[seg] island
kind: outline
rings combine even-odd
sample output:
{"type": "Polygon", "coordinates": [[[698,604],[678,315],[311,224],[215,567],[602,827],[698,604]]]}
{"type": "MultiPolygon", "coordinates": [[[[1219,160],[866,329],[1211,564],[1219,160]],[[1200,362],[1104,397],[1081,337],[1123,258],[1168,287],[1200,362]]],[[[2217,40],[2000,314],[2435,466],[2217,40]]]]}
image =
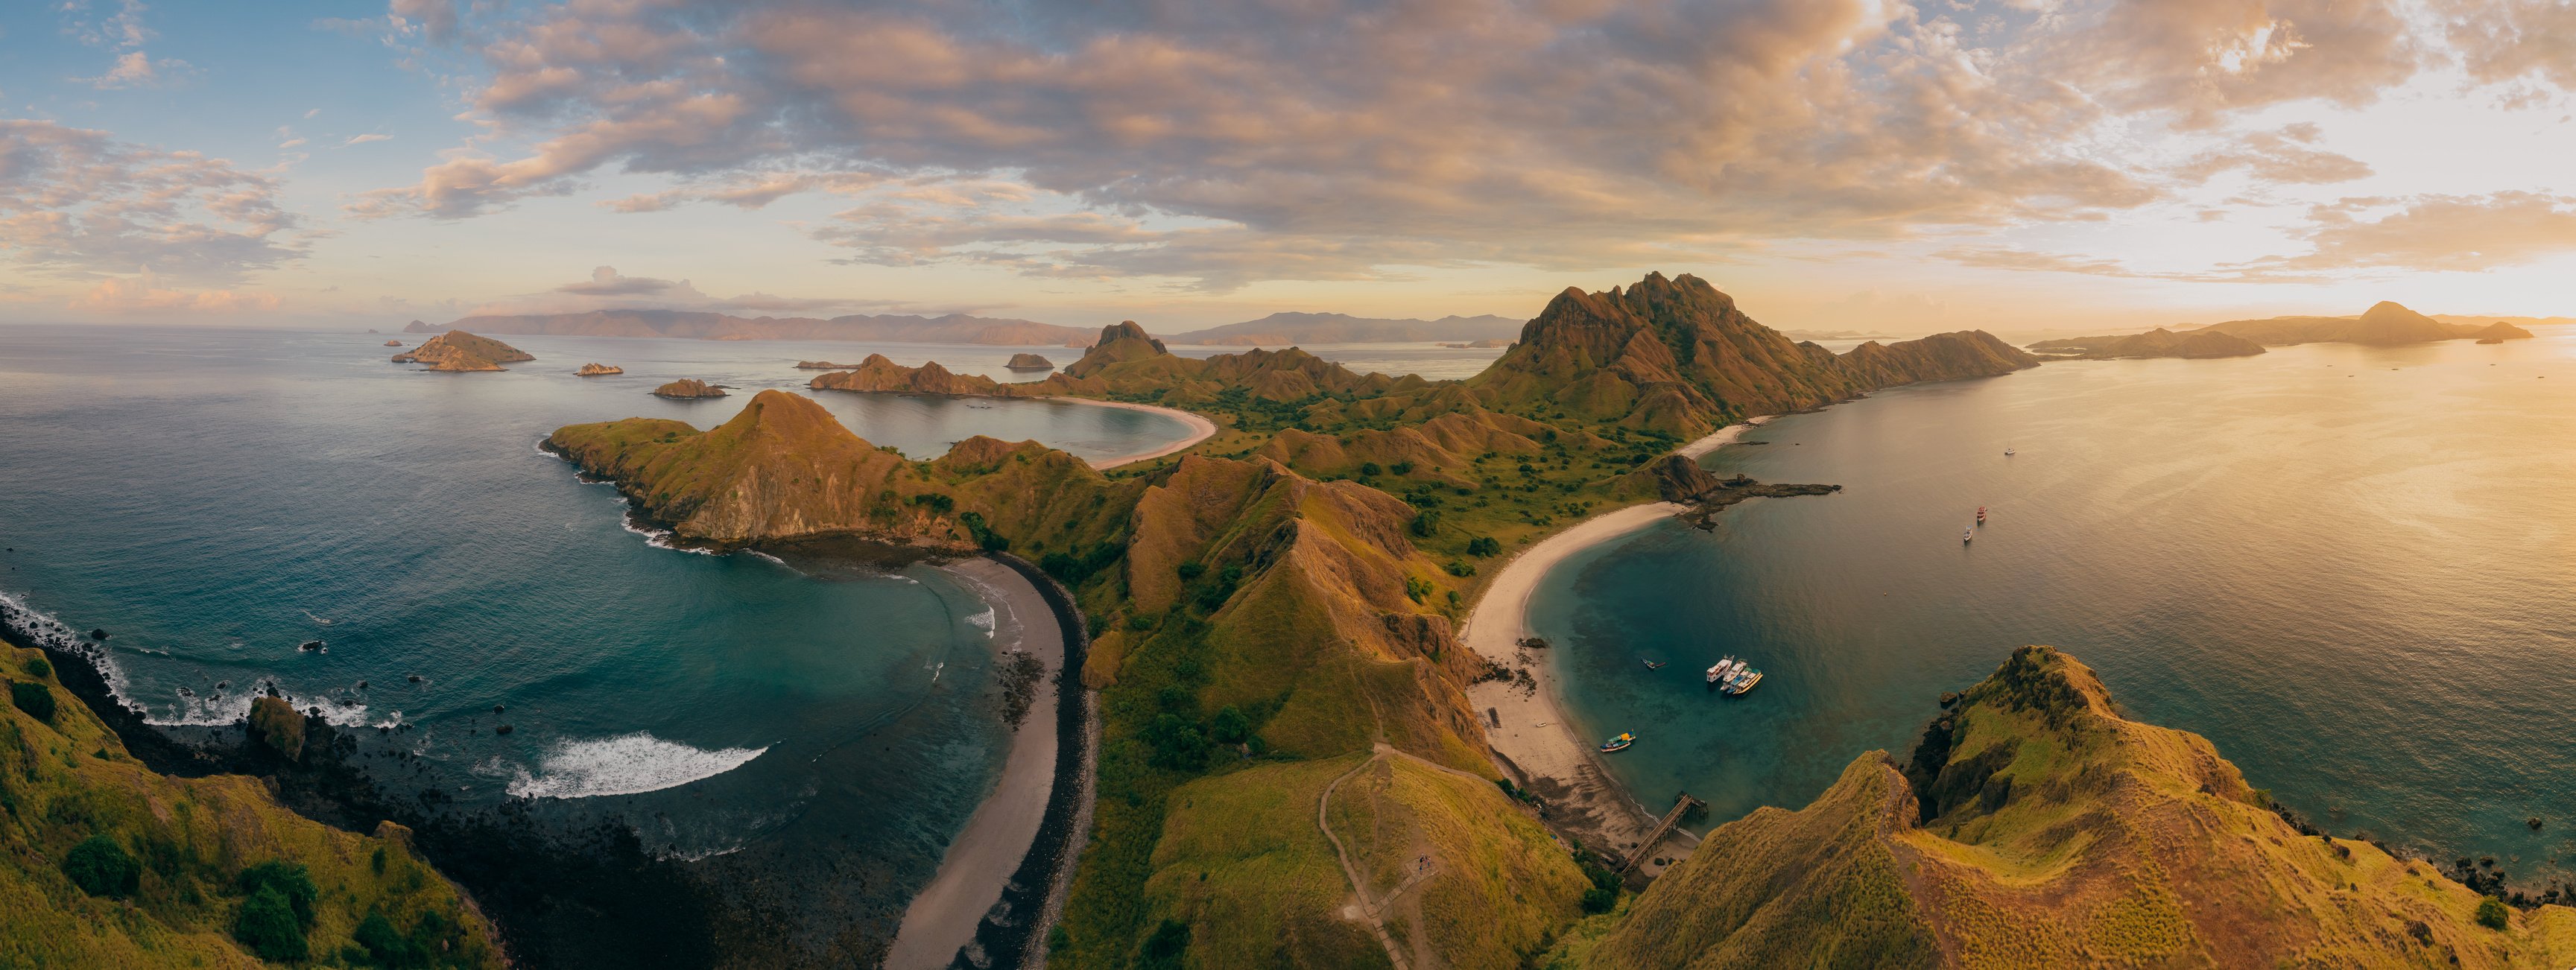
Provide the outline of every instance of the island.
{"type": "Polygon", "coordinates": [[[606,365],[594,362],[584,364],[575,372],[576,376],[587,377],[615,375],[624,373],[621,367],[606,365]]]}
{"type": "Polygon", "coordinates": [[[862,366],[858,364],[845,364],[826,361],[797,361],[796,369],[811,370],[826,370],[849,369],[862,366]]]}
{"type": "Polygon", "coordinates": [[[1452,342],[1439,344],[1444,348],[1451,349],[1506,349],[1515,342],[1508,338],[1487,338],[1465,342],[1452,342]]]}
{"type": "MultiPolygon", "coordinates": [[[[987,318],[955,313],[930,318],[917,315],[849,315],[829,318],[791,317],[742,317],[723,313],[661,309],[614,309],[580,313],[468,316],[449,325],[493,333],[577,336],[658,337],[710,340],[815,340],[905,342],[1015,346],[1047,345],[1081,336],[1083,329],[1015,319],[987,318]]],[[[435,328],[414,320],[405,331],[427,332],[435,328]]]]}
{"type": "Polygon", "coordinates": [[[389,347],[398,347],[403,346],[402,342],[399,340],[388,340],[382,345],[389,347]]]}
{"type": "Polygon", "coordinates": [[[1013,355],[1005,366],[1008,370],[1021,371],[1054,370],[1055,365],[1045,357],[1032,353],[1022,352],[1013,355]]]}
{"type": "Polygon", "coordinates": [[[2533,336],[2530,332],[2500,319],[2484,326],[2439,320],[2414,311],[2396,302],[2382,301],[2356,317],[2287,316],[2255,320],[2226,321],[2183,333],[2216,332],[2239,337],[2267,346],[2291,345],[2315,342],[2340,342],[2389,346],[2469,338],[2481,340],[2527,339],[2533,336]]]}
{"type": "Polygon", "coordinates": [[[2142,334],[2071,338],[2041,341],[2027,346],[2030,350],[2054,357],[2091,360],[2154,358],[2210,359],[2259,355],[2266,351],[2260,343],[2224,331],[2205,329],[2180,334],[2165,328],[2158,328],[2142,334]]]}
{"type": "Polygon", "coordinates": [[[500,364],[535,360],[533,356],[500,341],[459,330],[450,330],[421,342],[406,352],[394,355],[389,359],[395,363],[418,363],[428,365],[423,370],[441,372],[502,371],[500,364]]]}
{"type": "Polygon", "coordinates": [[[724,389],[697,379],[680,379],[659,386],[651,392],[654,396],[670,399],[703,399],[724,397],[728,394],[724,389]]]}
{"type": "MultiPolygon", "coordinates": [[[[1344,965],[1376,959],[1377,933],[1338,914],[1355,893],[1386,925],[1447,965],[1518,965],[1570,930],[1600,867],[1657,827],[1602,774],[1583,770],[1582,742],[1556,732],[1507,750],[1476,696],[1511,671],[1463,642],[1457,625],[1497,557],[1588,515],[1635,508],[1651,521],[1678,510],[1659,501],[1668,484],[1694,503],[1831,490],[1829,486],[1760,487],[1659,474],[1654,463],[1691,440],[1738,432],[1743,417],[1820,407],[1896,384],[2007,375],[2039,361],[1983,332],[1965,331],[1832,353],[1763,328],[1702,279],[1651,275],[1629,287],[1560,293],[1491,368],[1465,382],[1362,374],[1297,349],[1183,358],[1132,321],[1105,328],[1080,359],[1040,381],[1012,385],[879,358],[813,378],[813,389],[1155,402],[1203,413],[1222,429],[1204,445],[1157,463],[1107,472],[1045,445],[970,437],[929,462],[911,462],[852,434],[810,398],[766,390],[713,430],[649,417],[560,428],[545,447],[624,494],[634,515],[684,547],[773,549],[840,536],[939,556],[1020,556],[1068,588],[1092,632],[1079,677],[1101,718],[1094,791],[1062,810],[1090,822],[1082,880],[1068,880],[1061,860],[1031,857],[1020,913],[1061,892],[1062,932],[1012,919],[976,943],[996,966],[1036,953],[1077,966],[1126,966],[1147,934],[1185,935],[1194,965],[1344,965]],[[1420,880],[1376,879],[1371,845],[1420,845],[1433,854],[1420,880]],[[1184,838],[1191,831],[1290,842],[1247,869],[1235,843],[1184,838]],[[1475,919],[1447,924],[1416,916],[1418,899],[1456,899],[1475,919]],[[1190,906],[1150,887],[1188,884],[1190,906]],[[1522,797],[1556,806],[1537,816],[1522,797]]],[[[982,898],[985,891],[943,885],[941,899],[982,898]]],[[[951,845],[951,858],[984,858],[990,847],[951,845]]]]}

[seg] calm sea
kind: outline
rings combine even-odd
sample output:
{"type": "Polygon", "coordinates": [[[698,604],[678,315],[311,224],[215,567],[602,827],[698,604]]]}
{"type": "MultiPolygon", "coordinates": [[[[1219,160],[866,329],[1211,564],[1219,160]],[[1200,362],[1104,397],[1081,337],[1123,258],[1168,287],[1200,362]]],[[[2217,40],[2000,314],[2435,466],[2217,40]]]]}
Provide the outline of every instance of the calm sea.
{"type": "MultiPolygon", "coordinates": [[[[998,771],[1002,737],[988,673],[994,611],[935,568],[809,576],[756,555],[710,556],[658,548],[628,528],[612,488],[576,483],[571,467],[533,448],[555,426],[639,415],[673,417],[706,428],[733,416],[746,398],[671,403],[646,392],[673,377],[699,377],[741,389],[802,387],[797,358],[855,359],[872,349],[1002,375],[1004,349],[510,337],[539,358],[497,374],[429,374],[386,362],[388,335],[86,327],[0,327],[0,596],[78,631],[104,627],[119,692],[168,726],[233,722],[264,683],[346,725],[407,727],[366,739],[421,754],[394,781],[439,790],[466,807],[536,795],[541,813],[627,816],[657,849],[696,859],[787,840],[822,851],[843,892],[879,909],[909,897],[998,771]],[[625,366],[623,377],[576,379],[570,371],[589,360],[625,366]]],[[[1185,436],[1186,426],[1157,414],[1056,403],[823,394],[818,399],[862,436],[924,458],[973,433],[1038,440],[1088,456],[1131,453],[1185,436]]]]}
{"type": "Polygon", "coordinates": [[[2095,668],[2133,717],[2206,735],[2252,782],[2339,835],[2366,834],[2441,857],[2494,853],[2519,880],[2576,870],[2576,332],[2553,327],[2536,339],[2481,347],[2465,340],[2390,350],[2331,344],[2281,348],[2248,360],[2061,362],[2005,377],[1913,387],[1769,424],[1708,463],[1768,481],[1841,483],[1840,495],[1753,501],[1724,512],[1713,534],[1666,523],[1563,564],[1544,581],[1533,607],[1538,630],[1569,647],[1552,652],[1576,721],[1591,736],[1632,730],[1643,740],[1610,762],[1643,802],[1660,810],[1681,790],[1712,802],[1719,823],[1763,805],[1802,807],[1863,751],[1909,751],[1941,693],[1975,683],[2019,644],[2056,644],[2095,668]],[[1751,695],[1730,701],[1706,693],[1699,671],[1727,653],[1748,656],[1769,675],[1751,695]],[[1959,539],[1980,505],[1991,515],[1971,545],[1959,539]]]}

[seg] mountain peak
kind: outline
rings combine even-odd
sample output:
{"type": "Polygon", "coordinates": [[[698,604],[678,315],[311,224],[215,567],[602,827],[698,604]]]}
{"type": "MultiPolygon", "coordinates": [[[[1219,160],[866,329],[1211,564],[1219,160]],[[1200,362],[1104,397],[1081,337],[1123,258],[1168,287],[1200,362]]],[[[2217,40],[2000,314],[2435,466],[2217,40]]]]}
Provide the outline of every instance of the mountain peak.
{"type": "Polygon", "coordinates": [[[1088,377],[1113,364],[1170,355],[1163,342],[1152,337],[1136,322],[1131,320],[1104,327],[1098,341],[1076,362],[1064,368],[1063,373],[1074,378],[1088,377]]]}

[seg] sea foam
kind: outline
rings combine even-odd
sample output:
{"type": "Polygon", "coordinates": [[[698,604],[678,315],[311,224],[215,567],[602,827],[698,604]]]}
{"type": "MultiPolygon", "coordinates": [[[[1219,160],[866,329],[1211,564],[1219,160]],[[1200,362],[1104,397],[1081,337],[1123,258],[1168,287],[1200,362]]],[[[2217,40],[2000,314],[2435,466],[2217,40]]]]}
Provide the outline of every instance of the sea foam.
{"type": "Polygon", "coordinates": [[[558,740],[548,749],[534,775],[521,769],[508,787],[510,794],[520,797],[574,798],[635,794],[674,787],[727,772],[763,754],[768,748],[732,748],[709,751],[659,739],[643,732],[596,740],[558,740]]]}

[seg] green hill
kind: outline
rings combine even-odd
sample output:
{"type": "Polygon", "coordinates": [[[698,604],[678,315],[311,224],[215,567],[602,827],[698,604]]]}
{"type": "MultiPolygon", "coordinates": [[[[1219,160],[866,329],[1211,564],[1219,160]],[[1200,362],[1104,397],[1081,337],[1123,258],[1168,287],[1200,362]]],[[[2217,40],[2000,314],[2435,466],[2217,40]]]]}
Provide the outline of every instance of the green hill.
{"type": "Polygon", "coordinates": [[[2050,647],[2024,647],[1935,724],[1903,763],[1876,752],[1860,756],[1825,794],[1797,812],[1766,808],[1714,830],[1688,860],[1664,874],[1601,938],[1566,948],[1564,961],[1592,967],[1659,968],[1793,965],[2015,967],[2064,966],[2564,966],[2576,959],[2576,910],[2550,904],[2522,911],[2502,906],[2421,861],[2395,858],[2372,843],[2312,834],[2277,810],[2198,735],[2127,720],[2089,669],[2050,647]]]}
{"type": "Polygon", "coordinates": [[[130,756],[115,734],[55,680],[40,651],[0,645],[0,660],[15,703],[0,715],[0,965],[15,967],[248,967],[310,960],[336,965],[499,967],[487,924],[450,884],[411,851],[407,832],[388,822],[371,837],[333,829],[284,809],[260,780],[234,774],[182,779],[156,774],[130,756]]]}

